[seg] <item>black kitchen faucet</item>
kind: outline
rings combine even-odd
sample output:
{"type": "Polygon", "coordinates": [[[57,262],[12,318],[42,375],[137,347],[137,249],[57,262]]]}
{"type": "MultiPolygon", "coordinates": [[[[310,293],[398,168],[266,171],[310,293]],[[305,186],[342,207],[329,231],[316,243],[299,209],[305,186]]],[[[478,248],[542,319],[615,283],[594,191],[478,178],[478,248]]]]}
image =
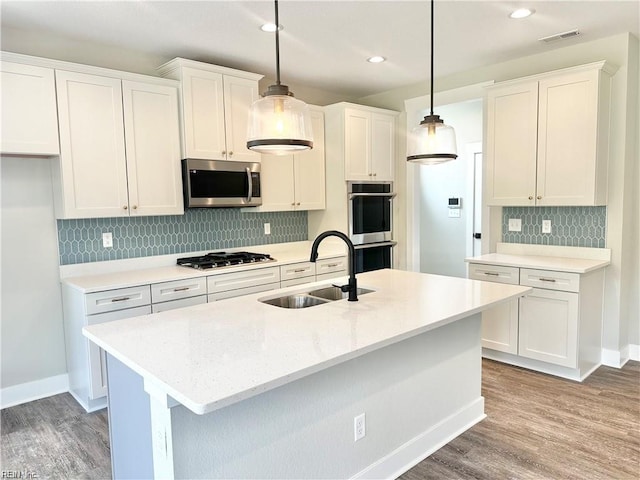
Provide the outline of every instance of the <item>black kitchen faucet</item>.
{"type": "Polygon", "coordinates": [[[310,260],[312,262],[316,262],[318,255],[318,248],[321,241],[328,236],[335,236],[341,238],[347,245],[349,253],[349,280],[347,285],[338,286],[342,292],[348,292],[348,301],[358,301],[357,294],[357,282],[355,274],[356,270],[356,264],[355,249],[351,240],[342,232],[334,230],[326,231],[317,236],[312,245],[310,260]]]}

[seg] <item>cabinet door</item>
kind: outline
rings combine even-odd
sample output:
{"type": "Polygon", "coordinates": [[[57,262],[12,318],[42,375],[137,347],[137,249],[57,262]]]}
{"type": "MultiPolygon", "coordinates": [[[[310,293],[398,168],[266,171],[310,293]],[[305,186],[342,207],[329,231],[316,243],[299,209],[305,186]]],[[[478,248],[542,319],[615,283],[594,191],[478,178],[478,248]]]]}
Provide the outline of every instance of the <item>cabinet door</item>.
{"type": "Polygon", "coordinates": [[[184,67],[182,73],[183,127],[184,157],[189,158],[226,160],[226,154],[224,112],[224,92],[222,74],[184,67]]]}
{"type": "Polygon", "coordinates": [[[482,347],[513,354],[518,354],[518,298],[507,303],[504,303],[482,312],[482,347]]]}
{"type": "Polygon", "coordinates": [[[348,108],[344,110],[345,129],[344,127],[345,169],[345,176],[346,180],[371,180],[372,175],[370,170],[371,148],[371,113],[348,108]]]}
{"type": "Polygon", "coordinates": [[[59,155],[58,128],[54,74],[53,69],[39,67],[8,62],[0,62],[1,108],[0,151],[7,154],[36,155],[59,155]]]}
{"type": "Polygon", "coordinates": [[[371,119],[371,167],[372,179],[378,181],[393,181],[394,177],[395,153],[395,116],[373,113],[371,119]]]}
{"type": "Polygon", "coordinates": [[[122,82],[127,165],[128,189],[131,215],[172,215],[184,213],[183,203],[180,158],[179,123],[177,89],[172,87],[127,81],[122,82]]]}
{"type": "Polygon", "coordinates": [[[117,79],[64,71],[56,71],[56,83],[60,129],[60,163],[54,167],[54,180],[61,191],[55,194],[57,218],[80,218],[128,216],[127,178],[124,137],[121,81],[117,79]]]}
{"type": "Polygon", "coordinates": [[[295,197],[296,209],[301,210],[315,210],[324,209],[326,205],[325,158],[324,123],[324,115],[322,111],[312,109],[311,114],[314,142],[314,149],[294,155],[295,197]]]}
{"type": "Polygon", "coordinates": [[[489,205],[529,206],[535,204],[536,186],[536,157],[538,106],[538,82],[529,82],[521,84],[497,87],[488,91],[486,101],[487,114],[486,145],[486,168],[485,172],[487,199],[489,205]]]}
{"type": "Polygon", "coordinates": [[[552,290],[534,289],[532,293],[520,299],[519,312],[519,355],[525,357],[571,368],[577,368],[578,316],[578,294],[552,290]]]}
{"type": "Polygon", "coordinates": [[[258,81],[234,77],[224,76],[224,92],[225,124],[227,155],[227,160],[259,162],[261,158],[259,153],[251,151],[246,147],[248,130],[248,116],[251,105],[258,97],[258,81]]]}
{"type": "Polygon", "coordinates": [[[588,71],[567,74],[540,81],[539,88],[539,110],[537,188],[537,205],[597,205],[596,198],[597,123],[598,119],[597,103],[598,99],[598,71],[588,71]]]}
{"type": "MultiPolygon", "coordinates": [[[[93,400],[103,397],[107,394],[107,377],[105,352],[94,343],[85,338],[89,345],[89,354],[90,398],[93,400]]],[[[90,325],[130,318],[137,316],[146,315],[151,313],[151,306],[146,306],[93,315],[87,317],[87,324],[90,325]]]]}
{"type": "Polygon", "coordinates": [[[284,156],[265,155],[261,163],[261,185],[262,205],[258,207],[259,211],[282,211],[293,210],[295,206],[294,177],[294,159],[292,155],[284,156]]]}

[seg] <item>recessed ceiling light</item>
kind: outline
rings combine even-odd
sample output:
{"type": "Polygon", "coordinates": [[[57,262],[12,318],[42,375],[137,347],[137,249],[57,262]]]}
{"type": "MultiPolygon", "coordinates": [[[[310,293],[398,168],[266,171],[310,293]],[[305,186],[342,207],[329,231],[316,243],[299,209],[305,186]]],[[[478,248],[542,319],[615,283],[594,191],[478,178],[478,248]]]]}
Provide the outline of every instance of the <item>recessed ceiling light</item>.
{"type": "Polygon", "coordinates": [[[386,59],[385,57],[379,56],[372,56],[367,59],[368,62],[373,63],[380,63],[385,61],[386,59]]]}
{"type": "Polygon", "coordinates": [[[510,18],[517,19],[525,18],[535,13],[535,9],[521,8],[512,12],[509,16],[510,18]]]}
{"type": "MultiPolygon", "coordinates": [[[[275,32],[276,30],[276,25],[273,23],[266,23],[268,24],[263,24],[260,28],[262,31],[267,32],[275,32]]],[[[280,25],[279,28],[280,31],[284,30],[283,29],[282,25],[280,25]]]]}

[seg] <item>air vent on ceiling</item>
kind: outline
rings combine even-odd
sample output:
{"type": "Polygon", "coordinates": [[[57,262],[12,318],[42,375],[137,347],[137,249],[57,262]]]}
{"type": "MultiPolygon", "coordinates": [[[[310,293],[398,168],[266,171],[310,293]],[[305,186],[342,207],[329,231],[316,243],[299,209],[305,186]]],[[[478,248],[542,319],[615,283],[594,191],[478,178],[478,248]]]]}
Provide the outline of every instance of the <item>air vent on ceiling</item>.
{"type": "Polygon", "coordinates": [[[577,28],[569,31],[556,34],[545,37],[539,39],[539,41],[547,43],[559,40],[562,40],[574,37],[580,34],[577,28]]]}

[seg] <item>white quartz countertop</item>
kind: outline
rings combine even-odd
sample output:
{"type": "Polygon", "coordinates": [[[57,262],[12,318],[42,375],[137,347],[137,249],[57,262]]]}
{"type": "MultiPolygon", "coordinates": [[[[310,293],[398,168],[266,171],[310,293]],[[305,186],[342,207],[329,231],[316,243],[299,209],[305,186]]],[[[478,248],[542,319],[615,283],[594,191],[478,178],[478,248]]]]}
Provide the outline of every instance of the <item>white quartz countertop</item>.
{"type": "Polygon", "coordinates": [[[140,375],[158,391],[168,395],[198,415],[216,410],[375,350],[477,313],[491,306],[529,293],[531,289],[526,287],[386,269],[358,274],[358,285],[375,291],[360,296],[358,303],[341,300],[303,309],[286,309],[259,302],[258,298],[271,298],[328,284],[322,282],[245,296],[187,308],[83,327],[84,335],[140,375]]]}
{"type": "Polygon", "coordinates": [[[610,264],[610,260],[558,257],[534,255],[520,255],[496,253],[491,253],[479,256],[466,258],[465,261],[469,263],[518,267],[533,269],[550,270],[582,274],[605,267],[610,264]]]}
{"type": "MultiPolygon", "coordinates": [[[[279,244],[226,249],[227,252],[238,251],[249,251],[270,254],[276,261],[237,266],[200,270],[176,265],[177,258],[201,255],[206,252],[188,253],[169,255],[145,263],[145,259],[137,259],[130,268],[122,267],[117,271],[101,272],[102,265],[116,262],[97,262],[93,270],[96,273],[66,276],[62,278],[62,282],[84,293],[90,293],[107,290],[200,277],[290,264],[309,261],[311,248],[311,242],[295,242],[287,244],[279,244]],[[158,263],[162,265],[148,267],[158,263]]],[[[320,244],[318,259],[331,258],[346,255],[346,249],[343,242],[339,243],[327,241],[320,244]]],[[[84,264],[78,271],[91,270],[92,264],[84,264]]],[[[69,266],[68,270],[76,267],[69,266]]]]}

